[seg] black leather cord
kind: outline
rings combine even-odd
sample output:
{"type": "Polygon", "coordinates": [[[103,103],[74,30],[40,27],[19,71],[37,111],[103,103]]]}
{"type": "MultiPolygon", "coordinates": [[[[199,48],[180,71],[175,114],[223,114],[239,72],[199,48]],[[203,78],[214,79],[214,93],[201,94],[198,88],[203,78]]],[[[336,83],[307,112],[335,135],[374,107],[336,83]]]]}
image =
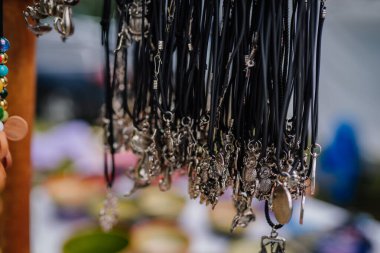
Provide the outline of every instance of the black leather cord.
{"type": "Polygon", "coordinates": [[[269,209],[269,204],[267,200],[265,202],[265,217],[267,222],[273,229],[278,230],[276,229],[281,229],[283,226],[283,224],[277,224],[273,223],[273,222],[270,216],[269,209]]]}
{"type": "Polygon", "coordinates": [[[106,86],[105,98],[106,104],[106,119],[109,120],[107,142],[110,149],[111,156],[109,165],[109,158],[106,150],[105,152],[104,159],[104,171],[105,177],[108,187],[112,187],[114,181],[115,175],[115,160],[114,156],[115,152],[114,143],[113,117],[112,99],[113,97],[113,87],[111,81],[110,59],[109,54],[110,49],[109,42],[109,32],[111,9],[111,0],[104,0],[103,9],[103,13],[101,22],[102,30],[102,43],[104,47],[105,57],[105,63],[104,82],[106,86]],[[111,169],[111,172],[108,170],[111,169]],[[111,166],[111,168],[108,167],[111,166]]]}

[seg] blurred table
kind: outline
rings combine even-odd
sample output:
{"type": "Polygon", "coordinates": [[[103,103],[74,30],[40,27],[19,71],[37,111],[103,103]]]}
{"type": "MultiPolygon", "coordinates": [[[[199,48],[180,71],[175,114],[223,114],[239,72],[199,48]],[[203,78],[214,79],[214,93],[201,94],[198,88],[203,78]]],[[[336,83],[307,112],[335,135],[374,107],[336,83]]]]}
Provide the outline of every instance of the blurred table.
{"type": "MultiPolygon", "coordinates": [[[[60,253],[64,241],[77,230],[84,226],[88,225],[90,221],[87,218],[71,220],[61,220],[57,217],[54,204],[50,197],[44,188],[39,186],[33,189],[31,197],[31,217],[32,253],[60,253]]],[[[211,225],[208,216],[208,212],[207,208],[196,201],[189,200],[180,218],[179,222],[182,227],[189,235],[191,239],[191,244],[190,253],[228,253],[230,242],[227,237],[220,236],[212,232],[211,225]]],[[[295,204],[294,213],[294,218],[290,224],[280,231],[281,235],[289,239],[300,236],[319,234],[337,227],[343,223],[348,217],[349,213],[345,210],[324,202],[308,198],[307,203],[304,225],[298,225],[299,202],[295,204]]],[[[248,227],[244,238],[259,241],[262,235],[269,234],[270,230],[261,211],[262,207],[257,205],[257,220],[248,227]]],[[[380,252],[380,238],[377,237],[380,233],[380,223],[369,219],[363,223],[363,230],[374,245],[374,252],[380,252]]]]}

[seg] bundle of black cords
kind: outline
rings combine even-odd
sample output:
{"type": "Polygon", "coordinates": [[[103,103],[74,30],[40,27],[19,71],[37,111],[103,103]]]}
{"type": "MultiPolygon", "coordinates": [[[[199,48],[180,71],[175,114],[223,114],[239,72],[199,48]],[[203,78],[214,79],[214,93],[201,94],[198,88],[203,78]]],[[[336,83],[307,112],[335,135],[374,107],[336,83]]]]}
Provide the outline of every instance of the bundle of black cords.
{"type": "MultiPolygon", "coordinates": [[[[112,187],[115,176],[114,154],[121,148],[129,149],[128,141],[135,136],[149,136],[157,155],[138,152],[142,159],[149,157],[159,165],[159,173],[152,176],[146,163],[140,162],[139,177],[146,170],[149,183],[154,181],[153,177],[162,175],[167,169],[171,175],[174,170],[193,167],[196,162],[197,174],[205,183],[198,183],[198,195],[210,200],[221,195],[229,185],[240,192],[266,202],[266,218],[273,228],[280,228],[283,224],[274,224],[269,215],[268,201],[272,197],[270,192],[260,191],[260,175],[255,182],[243,179],[250,169],[246,161],[255,158],[255,174],[259,175],[264,167],[270,168],[270,179],[273,187],[286,181],[294,174],[298,179],[298,191],[312,175],[314,151],[317,147],[320,58],[323,23],[326,15],[325,0],[213,0],[209,1],[185,0],[117,0],[113,11],[111,0],[104,0],[102,23],[102,39],[105,51],[105,79],[106,91],[105,108],[107,153],[105,157],[105,176],[108,186],[112,187]],[[117,138],[118,128],[128,128],[115,122],[115,114],[132,124],[135,130],[129,138],[117,138]],[[109,39],[110,20],[113,14],[117,22],[117,41],[122,47],[115,51],[111,50],[109,39]],[[221,153],[225,170],[214,177],[211,172],[221,153]],[[115,69],[124,68],[124,76],[117,76],[115,69]],[[227,186],[220,183],[223,177],[228,174],[227,186]],[[116,99],[123,105],[119,108],[114,108],[116,99]],[[168,144],[168,137],[173,137],[173,147],[168,144]],[[184,135],[193,137],[194,143],[183,137],[184,135]],[[201,166],[202,161],[208,163],[206,167],[201,166]],[[111,57],[116,57],[112,67],[111,57]]],[[[293,199],[301,196],[288,187],[293,199]]]]}

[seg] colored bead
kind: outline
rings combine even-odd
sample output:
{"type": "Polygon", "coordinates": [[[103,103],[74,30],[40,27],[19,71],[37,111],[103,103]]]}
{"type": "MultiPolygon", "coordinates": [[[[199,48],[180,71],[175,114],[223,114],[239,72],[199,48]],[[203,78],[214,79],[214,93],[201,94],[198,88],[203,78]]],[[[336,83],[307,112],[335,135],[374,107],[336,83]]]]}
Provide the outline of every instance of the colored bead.
{"type": "Polygon", "coordinates": [[[3,131],[4,129],[4,125],[0,120],[0,131],[3,131]]]}
{"type": "Polygon", "coordinates": [[[0,88],[2,85],[2,88],[0,89],[7,87],[8,85],[8,78],[6,77],[1,77],[0,80],[0,86],[1,84],[0,88]]]}
{"type": "Polygon", "coordinates": [[[8,61],[8,55],[5,53],[0,53],[0,64],[6,64],[8,61]]]}
{"type": "Polygon", "coordinates": [[[1,98],[4,99],[8,96],[8,92],[6,88],[3,88],[3,89],[0,93],[1,98]]]}
{"type": "Polygon", "coordinates": [[[1,121],[4,122],[8,119],[9,115],[7,111],[4,110],[3,115],[1,118],[1,121]]]}
{"type": "Polygon", "coordinates": [[[1,37],[0,40],[0,51],[4,53],[9,50],[10,46],[10,44],[8,40],[4,37],[1,37]]]}
{"type": "Polygon", "coordinates": [[[8,102],[4,99],[0,101],[0,107],[1,107],[5,110],[7,110],[8,106],[8,102]]]}
{"type": "Polygon", "coordinates": [[[8,69],[6,65],[0,65],[0,76],[4,77],[5,76],[8,74],[8,69]]]}
{"type": "Polygon", "coordinates": [[[4,109],[0,107],[0,118],[1,120],[4,114],[4,109]]]}

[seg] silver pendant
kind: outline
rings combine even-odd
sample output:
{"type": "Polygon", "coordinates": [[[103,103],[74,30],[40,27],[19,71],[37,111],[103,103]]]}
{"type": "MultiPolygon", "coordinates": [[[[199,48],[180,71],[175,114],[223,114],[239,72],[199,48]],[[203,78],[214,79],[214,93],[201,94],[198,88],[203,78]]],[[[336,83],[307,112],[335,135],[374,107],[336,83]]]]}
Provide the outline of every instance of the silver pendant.
{"type": "Polygon", "coordinates": [[[274,230],[273,230],[270,236],[263,236],[261,240],[261,248],[260,253],[285,253],[286,241],[284,238],[278,236],[278,233],[274,230]]]}

